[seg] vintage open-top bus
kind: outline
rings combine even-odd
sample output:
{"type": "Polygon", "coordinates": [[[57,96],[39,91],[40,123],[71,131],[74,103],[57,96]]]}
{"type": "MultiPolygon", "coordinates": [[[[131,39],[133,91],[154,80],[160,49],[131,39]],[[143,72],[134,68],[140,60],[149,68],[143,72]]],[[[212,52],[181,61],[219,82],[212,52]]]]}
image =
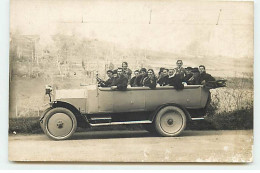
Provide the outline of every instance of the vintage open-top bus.
{"type": "Polygon", "coordinates": [[[59,140],[67,139],[73,135],[77,127],[84,127],[127,124],[144,124],[144,125],[148,131],[155,131],[162,136],[177,136],[185,129],[186,121],[202,119],[210,102],[210,89],[202,85],[187,85],[181,90],[177,90],[170,86],[157,87],[156,89],[151,89],[147,87],[129,87],[124,91],[112,90],[111,88],[99,87],[95,85],[92,86],[85,86],[81,89],[55,90],[53,92],[51,87],[46,87],[46,94],[49,94],[50,98],[49,106],[43,113],[40,119],[41,126],[46,135],[52,139],[59,140]]]}

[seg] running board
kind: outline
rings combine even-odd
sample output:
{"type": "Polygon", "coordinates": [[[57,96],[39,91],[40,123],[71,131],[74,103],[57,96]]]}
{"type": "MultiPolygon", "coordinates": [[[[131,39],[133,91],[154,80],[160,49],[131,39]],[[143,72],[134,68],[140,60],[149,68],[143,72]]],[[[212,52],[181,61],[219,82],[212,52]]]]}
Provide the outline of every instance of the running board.
{"type": "Polygon", "coordinates": [[[93,117],[95,118],[91,118],[89,119],[95,121],[100,120],[111,120],[113,118],[109,117],[93,117]]]}
{"type": "Polygon", "coordinates": [[[90,123],[91,126],[99,126],[114,125],[118,125],[133,124],[147,124],[152,123],[152,121],[146,120],[142,121],[132,121],[120,122],[116,122],[104,123],[100,123],[94,124],[90,123]]]}
{"type": "Polygon", "coordinates": [[[191,120],[204,120],[204,118],[191,118],[191,120]]]}

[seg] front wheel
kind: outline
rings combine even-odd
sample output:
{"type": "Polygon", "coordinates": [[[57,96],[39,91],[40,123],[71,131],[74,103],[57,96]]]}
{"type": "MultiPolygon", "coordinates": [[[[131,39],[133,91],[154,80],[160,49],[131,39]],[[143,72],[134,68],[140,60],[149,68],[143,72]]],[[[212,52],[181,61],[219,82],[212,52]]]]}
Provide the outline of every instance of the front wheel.
{"type": "Polygon", "coordinates": [[[77,126],[77,121],[75,115],[69,110],[65,108],[59,107],[55,108],[54,108],[47,112],[44,118],[43,126],[45,134],[50,138],[56,140],[64,140],[69,138],[73,135],[76,130],[77,126]]]}
{"type": "Polygon", "coordinates": [[[167,106],[158,111],[155,120],[155,128],[158,133],[162,136],[173,137],[173,136],[177,136],[185,129],[186,125],[186,116],[183,110],[180,108],[176,106],[167,106]]]}
{"type": "Polygon", "coordinates": [[[46,109],[45,109],[42,114],[40,122],[40,126],[44,133],[46,134],[46,133],[43,123],[45,120],[45,115],[52,109],[54,108],[50,107],[46,109]]]}

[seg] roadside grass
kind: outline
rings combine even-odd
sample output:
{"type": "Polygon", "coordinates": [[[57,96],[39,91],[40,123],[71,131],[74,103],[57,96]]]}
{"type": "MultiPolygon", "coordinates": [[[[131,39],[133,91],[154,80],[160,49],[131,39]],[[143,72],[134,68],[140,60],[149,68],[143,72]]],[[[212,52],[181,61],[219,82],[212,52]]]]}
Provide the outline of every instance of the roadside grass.
{"type": "Polygon", "coordinates": [[[215,116],[211,116],[205,117],[205,119],[204,120],[196,121],[189,122],[186,129],[191,130],[240,130],[253,129],[253,108],[249,108],[251,109],[246,109],[236,110],[229,112],[213,115],[215,116]]]}
{"type": "Polygon", "coordinates": [[[19,117],[15,118],[10,118],[9,121],[9,134],[38,134],[43,133],[42,129],[41,129],[39,121],[39,117],[19,117]]]}
{"type": "Polygon", "coordinates": [[[213,126],[217,129],[232,130],[240,130],[249,129],[253,129],[253,108],[249,108],[251,109],[245,109],[237,110],[230,112],[220,114],[216,116],[213,116],[206,118],[206,122],[207,121],[211,122],[213,126]]]}

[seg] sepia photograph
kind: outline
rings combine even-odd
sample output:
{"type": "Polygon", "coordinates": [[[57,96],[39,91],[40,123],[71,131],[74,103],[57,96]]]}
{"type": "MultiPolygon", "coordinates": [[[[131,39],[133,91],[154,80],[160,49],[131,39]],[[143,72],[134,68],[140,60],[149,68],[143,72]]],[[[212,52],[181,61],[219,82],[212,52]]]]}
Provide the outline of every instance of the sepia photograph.
{"type": "Polygon", "coordinates": [[[254,1],[205,1],[149,0],[10,0],[9,71],[9,108],[8,157],[9,161],[30,162],[69,162],[110,163],[253,163],[254,85],[254,1]]]}

